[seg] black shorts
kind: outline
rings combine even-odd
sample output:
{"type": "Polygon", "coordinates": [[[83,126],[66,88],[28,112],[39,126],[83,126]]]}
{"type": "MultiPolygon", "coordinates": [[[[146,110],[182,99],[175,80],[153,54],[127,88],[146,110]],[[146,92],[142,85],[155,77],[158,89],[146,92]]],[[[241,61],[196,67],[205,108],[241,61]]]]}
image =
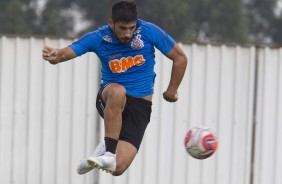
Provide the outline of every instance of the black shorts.
{"type": "MultiPolygon", "coordinates": [[[[150,121],[150,118],[152,110],[152,102],[141,98],[131,97],[133,96],[126,95],[126,104],[124,110],[122,114],[122,126],[120,134],[119,139],[130,143],[135,146],[138,151],[141,143],[147,126],[150,121]]],[[[96,103],[96,107],[101,117],[103,118],[103,112],[106,104],[105,103],[102,98],[102,92],[104,88],[105,87],[101,87],[97,95],[96,103]]]]}

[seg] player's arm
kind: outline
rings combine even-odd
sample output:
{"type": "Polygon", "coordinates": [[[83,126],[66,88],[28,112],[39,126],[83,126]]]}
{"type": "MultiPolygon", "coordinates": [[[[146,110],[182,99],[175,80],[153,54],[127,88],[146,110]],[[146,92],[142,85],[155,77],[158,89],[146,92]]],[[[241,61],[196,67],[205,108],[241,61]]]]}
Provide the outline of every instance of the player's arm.
{"type": "Polygon", "coordinates": [[[173,61],[171,76],[171,78],[167,89],[163,94],[163,98],[168,101],[170,102],[174,102],[178,100],[178,95],[177,91],[180,84],[182,80],[187,66],[188,60],[184,52],[179,46],[180,45],[175,44],[175,45],[173,48],[166,56],[173,61]]]}
{"type": "Polygon", "coordinates": [[[54,48],[47,46],[45,46],[42,51],[42,55],[43,59],[47,61],[52,64],[58,64],[58,63],[66,61],[74,58],[77,57],[77,56],[73,50],[69,47],[61,48],[63,49],[54,48]]]}

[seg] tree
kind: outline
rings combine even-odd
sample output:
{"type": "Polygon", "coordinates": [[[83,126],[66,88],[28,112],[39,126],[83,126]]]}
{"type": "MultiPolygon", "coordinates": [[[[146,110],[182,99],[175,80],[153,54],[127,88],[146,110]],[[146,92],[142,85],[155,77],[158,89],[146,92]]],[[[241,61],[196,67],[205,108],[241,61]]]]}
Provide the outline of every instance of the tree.
{"type": "Polygon", "coordinates": [[[48,0],[42,12],[37,11],[37,0],[0,0],[0,33],[25,34],[41,34],[64,36],[69,33],[73,31],[73,16],[67,11],[71,5],[68,1],[62,0],[48,0]]]}
{"type": "Polygon", "coordinates": [[[66,2],[62,1],[52,0],[48,0],[42,13],[40,19],[40,23],[39,34],[49,35],[66,36],[68,35],[68,33],[72,32],[73,28],[74,21],[72,16],[71,13],[66,11],[67,7],[70,7],[70,4],[66,4],[66,2]]]}
{"type": "Polygon", "coordinates": [[[281,27],[282,17],[280,16],[275,15],[275,11],[277,6],[277,0],[250,0],[247,4],[247,6],[249,14],[250,23],[249,25],[251,40],[255,42],[266,43],[274,42],[277,43],[282,43],[282,40],[280,35],[281,33],[281,27]]]}
{"type": "Polygon", "coordinates": [[[282,28],[282,17],[280,14],[280,16],[274,19],[273,22],[272,26],[276,27],[275,28],[273,31],[272,38],[272,42],[278,44],[282,44],[282,36],[281,32],[282,28]]]}
{"type": "Polygon", "coordinates": [[[236,0],[232,1],[226,0],[190,0],[191,10],[190,8],[189,16],[191,16],[191,21],[188,28],[186,32],[187,37],[191,39],[201,40],[222,41],[242,42],[246,42],[248,38],[247,15],[242,0],[236,0]]]}
{"type": "Polygon", "coordinates": [[[80,13],[82,13],[84,15],[85,19],[91,22],[93,24],[86,30],[90,30],[95,29],[107,23],[108,20],[111,15],[111,5],[115,2],[117,1],[113,0],[102,0],[104,1],[94,0],[91,1],[87,0],[72,0],[73,4],[77,5],[81,10],[80,13]]]}
{"type": "MultiPolygon", "coordinates": [[[[226,0],[173,0],[175,1],[167,0],[136,0],[140,18],[142,18],[151,22],[155,23],[164,29],[177,40],[202,40],[223,41],[246,42],[248,36],[247,15],[242,0],[236,0],[232,1],[226,0]]],[[[96,28],[102,25],[106,24],[111,12],[111,4],[116,1],[106,0],[98,3],[94,1],[82,0],[74,0],[75,3],[86,12],[85,15],[86,19],[93,20],[93,25],[90,29],[96,28]]]]}
{"type": "Polygon", "coordinates": [[[189,22],[191,22],[191,17],[189,13],[191,8],[191,7],[188,1],[180,0],[173,0],[175,1],[167,0],[136,0],[138,6],[139,14],[140,17],[148,21],[155,23],[159,26],[163,28],[165,30],[177,40],[181,40],[185,39],[185,34],[184,36],[185,31],[189,26],[189,22]]]}
{"type": "MultiPolygon", "coordinates": [[[[282,15],[278,13],[276,8],[277,0],[200,0],[134,0],[136,1],[140,18],[155,23],[164,29],[178,41],[193,40],[215,41],[224,42],[245,42],[282,43],[281,29],[282,15]]],[[[95,0],[46,0],[46,4],[41,12],[37,10],[37,0],[0,0],[0,33],[33,34],[38,34],[64,36],[69,36],[74,30],[74,16],[72,12],[74,8],[83,16],[85,20],[92,24],[82,32],[78,36],[106,24],[108,19],[111,15],[111,5],[117,0],[105,0],[101,1],[95,0]]]]}
{"type": "Polygon", "coordinates": [[[0,6],[0,21],[1,25],[0,28],[0,32],[5,33],[14,33],[27,34],[32,33],[33,27],[33,23],[29,19],[35,15],[35,11],[32,6],[29,6],[32,4],[32,0],[24,0],[26,1],[18,0],[9,0],[11,1],[6,0],[2,0],[0,6]]]}

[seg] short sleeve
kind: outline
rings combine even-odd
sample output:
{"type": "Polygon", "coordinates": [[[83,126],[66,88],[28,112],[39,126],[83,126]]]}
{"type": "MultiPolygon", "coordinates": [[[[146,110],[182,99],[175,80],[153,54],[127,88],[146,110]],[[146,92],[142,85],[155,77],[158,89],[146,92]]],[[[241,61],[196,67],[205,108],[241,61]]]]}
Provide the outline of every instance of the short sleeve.
{"type": "Polygon", "coordinates": [[[87,52],[95,52],[98,44],[99,44],[99,37],[97,32],[90,32],[84,35],[76,41],[71,44],[70,47],[76,54],[76,55],[80,56],[86,53],[87,52]]]}
{"type": "Polygon", "coordinates": [[[151,39],[152,39],[155,46],[158,50],[159,50],[165,55],[173,48],[176,42],[175,41],[172,37],[158,26],[153,24],[151,24],[151,39]]]}

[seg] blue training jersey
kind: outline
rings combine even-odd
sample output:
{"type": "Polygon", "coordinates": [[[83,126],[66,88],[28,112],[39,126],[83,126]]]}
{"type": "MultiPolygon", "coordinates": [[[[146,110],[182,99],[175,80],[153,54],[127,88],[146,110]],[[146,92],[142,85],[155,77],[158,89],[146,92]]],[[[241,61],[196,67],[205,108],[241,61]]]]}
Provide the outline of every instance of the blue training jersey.
{"type": "Polygon", "coordinates": [[[79,56],[88,52],[92,52],[96,53],[100,60],[102,65],[101,72],[102,81],[101,86],[103,86],[109,83],[117,83],[123,85],[126,90],[126,94],[137,97],[140,97],[150,95],[154,93],[154,82],[156,75],[154,71],[155,59],[155,47],[165,55],[174,47],[175,41],[164,31],[157,25],[138,19],[136,29],[131,40],[128,44],[121,44],[114,36],[112,30],[109,25],[104,26],[95,31],[87,33],[78,40],[72,43],[69,47],[79,56]]]}

